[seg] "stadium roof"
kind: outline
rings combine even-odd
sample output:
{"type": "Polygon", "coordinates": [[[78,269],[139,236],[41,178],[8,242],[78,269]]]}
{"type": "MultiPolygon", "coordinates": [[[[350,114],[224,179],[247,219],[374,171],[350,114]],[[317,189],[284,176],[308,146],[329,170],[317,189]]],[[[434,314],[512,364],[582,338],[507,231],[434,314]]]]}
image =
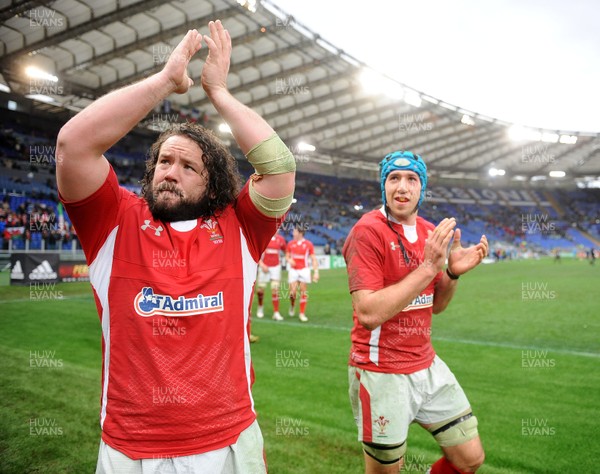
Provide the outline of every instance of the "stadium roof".
{"type": "MultiPolygon", "coordinates": [[[[357,177],[375,177],[378,163],[385,154],[396,149],[412,149],[426,158],[432,178],[488,179],[492,168],[495,182],[550,183],[597,180],[600,176],[600,135],[572,131],[523,129],[441,101],[376,73],[281,10],[270,0],[264,0],[254,7],[254,2],[242,0],[129,1],[109,2],[99,0],[14,1],[0,9],[0,63],[4,90],[11,97],[31,96],[36,110],[49,112],[78,111],[99,96],[159,71],[171,51],[188,29],[195,28],[206,34],[208,20],[221,19],[231,34],[234,46],[228,84],[233,94],[268,120],[295,153],[301,170],[357,177]],[[25,72],[32,65],[50,75],[31,77],[36,71],[25,72]],[[550,171],[565,171],[566,178],[550,178],[550,171]]],[[[148,116],[145,126],[159,128],[179,113],[191,117],[205,117],[216,129],[220,120],[201,87],[195,87],[188,94],[170,96],[171,109],[163,108],[148,116]]],[[[197,83],[207,50],[204,46],[188,68],[197,83]]]]}

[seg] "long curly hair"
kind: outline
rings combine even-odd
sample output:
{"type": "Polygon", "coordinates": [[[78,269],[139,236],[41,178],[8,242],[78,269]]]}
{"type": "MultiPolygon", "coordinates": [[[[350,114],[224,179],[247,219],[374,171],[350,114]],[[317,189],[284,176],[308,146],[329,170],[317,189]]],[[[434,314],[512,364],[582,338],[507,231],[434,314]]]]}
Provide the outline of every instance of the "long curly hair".
{"type": "Polygon", "coordinates": [[[235,159],[228,149],[224,146],[213,132],[195,123],[186,122],[173,124],[158,137],[149,150],[146,162],[146,169],[141,182],[141,195],[145,196],[147,191],[152,188],[152,183],[160,150],[165,141],[172,136],[181,135],[189,138],[199,145],[202,152],[202,158],[207,176],[206,196],[208,197],[208,207],[207,214],[199,217],[207,217],[216,215],[235,200],[242,187],[242,179],[235,159]]]}

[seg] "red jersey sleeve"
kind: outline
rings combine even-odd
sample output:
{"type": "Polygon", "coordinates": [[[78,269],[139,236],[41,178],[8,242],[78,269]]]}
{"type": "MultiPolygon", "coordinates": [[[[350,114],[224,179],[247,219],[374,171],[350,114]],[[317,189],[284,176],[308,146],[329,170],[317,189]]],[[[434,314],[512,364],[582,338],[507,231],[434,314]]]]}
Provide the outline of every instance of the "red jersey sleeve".
{"type": "Polygon", "coordinates": [[[350,292],[366,289],[376,291],[384,287],[384,256],[381,250],[380,237],[373,231],[371,227],[363,225],[357,225],[352,230],[347,239],[342,252],[347,265],[348,270],[349,286],[350,292]]]}
{"type": "Polygon", "coordinates": [[[283,219],[266,216],[259,211],[251,200],[248,189],[250,181],[247,181],[236,200],[235,207],[236,215],[241,225],[243,233],[246,239],[253,258],[258,262],[261,255],[267,247],[270,241],[283,219]]]}
{"type": "Polygon", "coordinates": [[[124,199],[135,195],[119,186],[116,174],[111,166],[108,176],[103,185],[95,192],[84,200],[69,202],[64,200],[59,192],[59,197],[65,208],[69,217],[75,228],[79,240],[85,253],[88,264],[92,263],[101,247],[110,233],[117,224],[117,217],[119,209],[124,199]]]}

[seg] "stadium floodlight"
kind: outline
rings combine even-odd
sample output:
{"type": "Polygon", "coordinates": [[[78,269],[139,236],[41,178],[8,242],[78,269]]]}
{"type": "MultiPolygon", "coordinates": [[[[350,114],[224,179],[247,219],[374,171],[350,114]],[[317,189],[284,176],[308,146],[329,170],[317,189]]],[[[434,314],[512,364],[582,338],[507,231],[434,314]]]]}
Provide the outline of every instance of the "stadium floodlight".
{"type": "Polygon", "coordinates": [[[28,66],[25,70],[26,75],[31,78],[35,79],[39,79],[52,82],[58,82],[58,77],[47,72],[35,66],[28,66]]]}
{"type": "Polygon", "coordinates": [[[253,13],[256,12],[257,6],[257,0],[237,0],[237,3],[248,10],[253,13]]]}
{"type": "Polygon", "coordinates": [[[402,85],[382,75],[371,69],[363,68],[363,69],[360,75],[360,82],[367,93],[374,94],[384,94],[390,98],[399,100],[403,98],[405,92],[402,85]]]}
{"type": "Polygon", "coordinates": [[[317,149],[316,148],[315,146],[305,142],[299,142],[297,146],[297,149],[300,151],[306,151],[313,152],[317,149]]]}
{"type": "Polygon", "coordinates": [[[227,133],[232,134],[232,131],[230,127],[227,123],[222,123],[220,124],[219,124],[218,128],[221,133],[227,133]]]}
{"type": "Polygon", "coordinates": [[[475,122],[472,116],[465,114],[464,114],[460,122],[466,125],[473,126],[475,125],[475,122]]]}
{"type": "Polygon", "coordinates": [[[557,143],[559,140],[559,135],[555,133],[545,132],[546,133],[542,133],[541,140],[541,141],[551,143],[557,143]]]}
{"type": "Polygon", "coordinates": [[[422,103],[422,100],[420,96],[416,91],[410,90],[406,90],[404,97],[404,100],[407,104],[412,105],[416,107],[420,107],[422,103]]]}
{"type": "Polygon", "coordinates": [[[578,178],[576,181],[578,188],[596,188],[594,189],[600,188],[600,178],[599,178],[595,176],[585,176],[581,178],[578,178]]]}
{"type": "Polygon", "coordinates": [[[440,101],[430,96],[424,95],[422,95],[421,98],[426,101],[437,105],[439,102],[440,101]]]}
{"type": "Polygon", "coordinates": [[[515,141],[540,141],[543,135],[538,131],[518,125],[514,125],[509,128],[508,132],[509,138],[515,141]]]}
{"type": "Polygon", "coordinates": [[[573,135],[561,135],[559,141],[562,144],[575,144],[577,141],[577,136],[573,135]]]}
{"type": "Polygon", "coordinates": [[[498,176],[504,176],[505,174],[505,170],[503,169],[498,169],[494,167],[491,167],[488,172],[489,176],[493,177],[498,176]]]}
{"type": "Polygon", "coordinates": [[[551,171],[549,172],[549,176],[553,178],[560,178],[565,177],[566,174],[565,171],[564,171],[554,170],[556,171],[551,171]]]}
{"type": "Polygon", "coordinates": [[[459,109],[455,106],[451,104],[444,102],[441,101],[437,104],[449,110],[456,111],[459,109]]]}
{"type": "Polygon", "coordinates": [[[47,95],[41,94],[30,94],[25,96],[27,98],[41,102],[53,104],[55,102],[53,98],[47,95]]]}

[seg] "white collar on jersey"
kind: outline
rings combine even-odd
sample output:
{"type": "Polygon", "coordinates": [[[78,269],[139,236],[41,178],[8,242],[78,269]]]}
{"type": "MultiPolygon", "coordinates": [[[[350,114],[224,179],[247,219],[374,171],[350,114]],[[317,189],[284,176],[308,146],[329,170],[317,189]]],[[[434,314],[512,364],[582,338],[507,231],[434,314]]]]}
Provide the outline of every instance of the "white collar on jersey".
{"type": "Polygon", "coordinates": [[[418,236],[417,232],[416,225],[410,225],[402,224],[393,217],[392,215],[386,216],[385,207],[383,206],[379,209],[385,219],[387,217],[390,221],[396,224],[401,224],[403,228],[405,238],[411,243],[418,241],[418,236]]]}
{"type": "Polygon", "coordinates": [[[171,222],[168,224],[175,230],[181,232],[188,232],[194,229],[197,225],[197,219],[192,219],[194,220],[191,220],[171,222]]]}

